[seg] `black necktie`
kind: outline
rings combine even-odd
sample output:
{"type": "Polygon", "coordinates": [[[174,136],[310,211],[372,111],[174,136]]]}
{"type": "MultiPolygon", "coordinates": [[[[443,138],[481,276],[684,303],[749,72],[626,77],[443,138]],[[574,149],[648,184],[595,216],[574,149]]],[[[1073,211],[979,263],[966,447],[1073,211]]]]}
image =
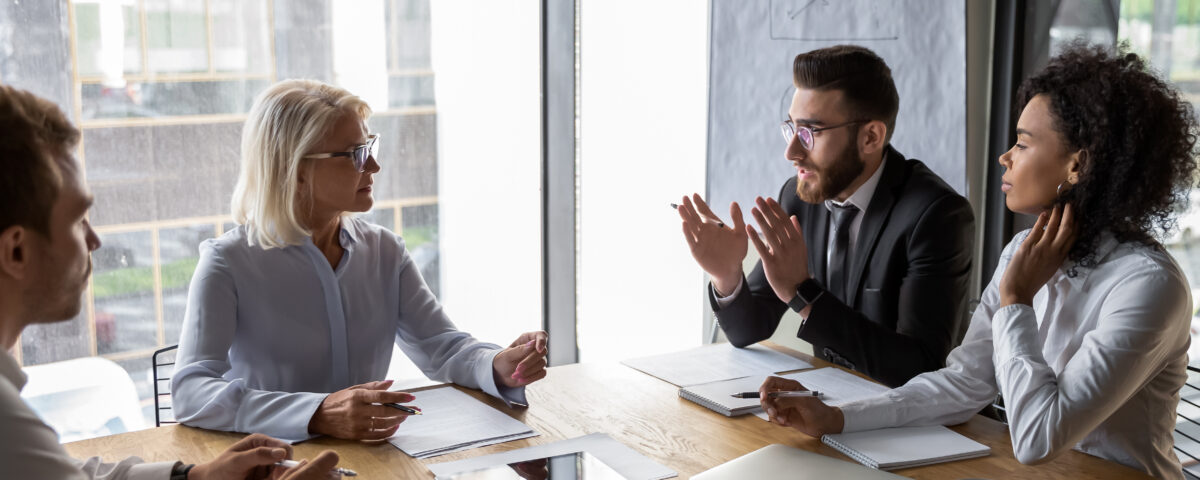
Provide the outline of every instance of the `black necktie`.
{"type": "Polygon", "coordinates": [[[849,247],[850,227],[856,215],[859,211],[857,207],[852,204],[840,206],[830,202],[834,240],[829,259],[829,277],[828,291],[844,302],[847,301],[846,289],[847,273],[849,266],[849,247]]]}

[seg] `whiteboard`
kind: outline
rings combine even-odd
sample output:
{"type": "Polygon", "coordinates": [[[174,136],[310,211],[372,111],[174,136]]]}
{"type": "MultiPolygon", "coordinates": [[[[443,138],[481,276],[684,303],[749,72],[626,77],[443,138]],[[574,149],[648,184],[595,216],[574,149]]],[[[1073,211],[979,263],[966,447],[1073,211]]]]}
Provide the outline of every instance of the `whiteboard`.
{"type": "Polygon", "coordinates": [[[907,157],[922,160],[960,194],[966,194],[966,0],[711,0],[708,134],[708,199],[715,212],[725,218],[730,201],[738,201],[747,217],[755,195],[776,196],[783,182],[796,173],[784,156],[786,145],[779,134],[779,125],[787,116],[793,92],[792,65],[796,54],[839,44],[857,44],[875,51],[891,68],[901,101],[891,145],[907,157]]]}

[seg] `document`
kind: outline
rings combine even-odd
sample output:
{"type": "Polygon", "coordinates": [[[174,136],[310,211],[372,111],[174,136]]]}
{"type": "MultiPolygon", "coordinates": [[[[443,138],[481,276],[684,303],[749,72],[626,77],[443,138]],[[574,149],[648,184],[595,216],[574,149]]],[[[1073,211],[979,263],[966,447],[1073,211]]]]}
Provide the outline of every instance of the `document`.
{"type": "Polygon", "coordinates": [[[430,465],[430,471],[440,479],[460,473],[474,471],[497,465],[505,465],[577,452],[587,452],[599,459],[626,478],[634,480],[657,480],[676,477],[676,472],[650,459],[603,433],[595,433],[585,436],[488,455],[449,462],[430,465]]]}
{"type": "Polygon", "coordinates": [[[753,345],[746,348],[736,348],[728,343],[720,343],[672,353],[631,359],[620,362],[625,365],[678,386],[683,387],[756,375],[764,375],[780,372],[813,368],[808,362],[776,351],[761,345],[753,345]]]}
{"type": "MultiPolygon", "coordinates": [[[[821,400],[828,405],[839,406],[857,400],[873,397],[887,392],[889,388],[833,367],[828,367],[779,376],[799,381],[807,389],[821,392],[821,400]]],[[[755,414],[765,420],[769,420],[767,414],[759,408],[755,414]]]]}
{"type": "Polygon", "coordinates": [[[395,435],[389,438],[388,442],[415,458],[428,458],[444,454],[539,435],[527,425],[491,407],[452,387],[445,387],[411,393],[417,398],[408,404],[422,408],[422,415],[412,415],[401,424],[395,435]]]}

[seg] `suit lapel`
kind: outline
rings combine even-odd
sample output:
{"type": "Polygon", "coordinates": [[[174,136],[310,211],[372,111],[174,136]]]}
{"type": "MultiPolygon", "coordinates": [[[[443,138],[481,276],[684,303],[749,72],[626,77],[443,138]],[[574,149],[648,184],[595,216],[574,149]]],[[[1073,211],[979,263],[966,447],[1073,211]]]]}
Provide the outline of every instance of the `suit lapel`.
{"type": "Polygon", "coordinates": [[[817,280],[820,284],[825,285],[827,280],[827,266],[826,257],[828,242],[828,223],[829,213],[823,204],[811,205],[798,200],[798,204],[808,211],[803,217],[803,234],[809,253],[808,257],[810,275],[817,280]]]}
{"type": "Polygon", "coordinates": [[[903,179],[903,157],[897,152],[889,147],[886,153],[881,176],[860,227],[854,250],[854,257],[849,271],[848,296],[847,304],[853,306],[857,299],[867,262],[874,250],[880,235],[891,213],[895,200],[894,194],[896,185],[903,179]]]}

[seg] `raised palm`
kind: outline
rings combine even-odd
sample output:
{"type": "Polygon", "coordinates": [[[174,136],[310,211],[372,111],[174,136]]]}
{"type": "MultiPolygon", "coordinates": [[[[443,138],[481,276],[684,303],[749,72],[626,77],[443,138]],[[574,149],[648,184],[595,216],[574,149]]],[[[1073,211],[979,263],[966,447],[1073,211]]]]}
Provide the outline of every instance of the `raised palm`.
{"type": "Polygon", "coordinates": [[[743,261],[748,250],[748,242],[740,208],[735,201],[730,207],[730,215],[733,223],[732,228],[720,220],[697,193],[690,197],[685,196],[677,209],[682,220],[682,230],[693,257],[704,271],[713,278],[714,286],[723,293],[728,294],[741,278],[743,261]]]}

